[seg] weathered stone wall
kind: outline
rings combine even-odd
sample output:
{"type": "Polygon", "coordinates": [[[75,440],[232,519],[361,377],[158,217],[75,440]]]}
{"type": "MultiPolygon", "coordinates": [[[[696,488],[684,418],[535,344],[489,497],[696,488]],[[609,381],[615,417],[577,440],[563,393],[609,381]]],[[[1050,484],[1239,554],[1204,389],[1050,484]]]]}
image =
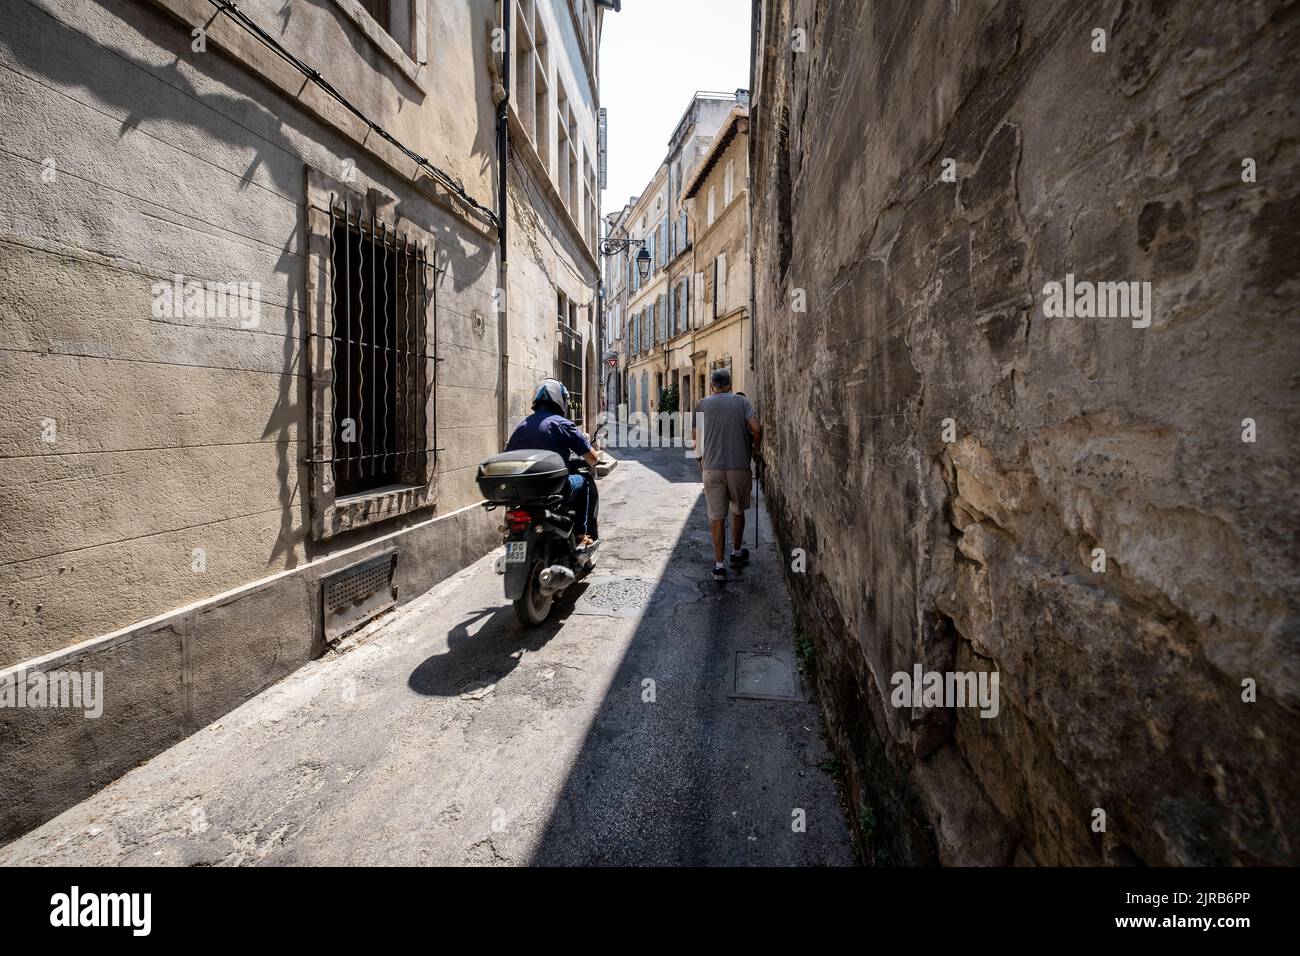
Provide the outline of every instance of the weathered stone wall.
{"type": "Polygon", "coordinates": [[[783,0],[758,4],[751,165],[759,370],[767,429],[768,493],[783,547],[807,549],[807,573],[788,572],[837,747],[846,759],[858,824],[876,860],[1090,864],[1294,863],[1300,860],[1300,669],[1297,582],[1297,190],[1297,3],[962,2],[783,0]],[[891,674],[923,669],[998,672],[1000,713],[986,720],[974,709],[893,707],[891,674]],[[1043,287],[1071,273],[1080,281],[1150,281],[1155,308],[1148,328],[1125,318],[1046,317],[1043,287]],[[1244,680],[1257,682],[1257,702],[1243,702],[1244,680]],[[1245,418],[1257,423],[1257,441],[1242,441],[1245,418]],[[1257,181],[1242,181],[1246,158],[1255,160],[1257,181]],[[807,312],[791,309],[797,289],[806,294],[807,312]],[[1105,52],[1093,52],[1096,29],[1105,30],[1105,52]],[[1094,831],[1095,809],[1105,810],[1105,833],[1094,831]]]}

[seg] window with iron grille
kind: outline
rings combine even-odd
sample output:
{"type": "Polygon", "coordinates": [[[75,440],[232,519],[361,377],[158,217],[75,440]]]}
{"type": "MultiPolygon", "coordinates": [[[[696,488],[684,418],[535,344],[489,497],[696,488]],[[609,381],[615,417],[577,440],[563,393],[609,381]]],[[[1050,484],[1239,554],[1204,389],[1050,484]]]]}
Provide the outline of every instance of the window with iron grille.
{"type": "Polygon", "coordinates": [[[307,248],[304,311],[308,373],[305,384],[310,428],[305,441],[312,538],[319,540],[436,505],[437,423],[435,411],[437,334],[437,272],[430,260],[435,237],[414,220],[393,218],[399,200],[375,187],[361,193],[309,165],[307,173],[307,248]]]}
{"type": "Polygon", "coordinates": [[[330,206],[330,295],[333,452],[329,460],[336,496],[341,498],[392,486],[423,484],[429,450],[425,445],[427,382],[424,315],[428,262],[424,248],[344,200],[330,206]]]}
{"type": "Polygon", "coordinates": [[[577,424],[581,424],[583,420],[583,336],[578,330],[569,325],[558,325],[558,350],[555,376],[569,391],[570,407],[567,411],[568,416],[577,424]]]}

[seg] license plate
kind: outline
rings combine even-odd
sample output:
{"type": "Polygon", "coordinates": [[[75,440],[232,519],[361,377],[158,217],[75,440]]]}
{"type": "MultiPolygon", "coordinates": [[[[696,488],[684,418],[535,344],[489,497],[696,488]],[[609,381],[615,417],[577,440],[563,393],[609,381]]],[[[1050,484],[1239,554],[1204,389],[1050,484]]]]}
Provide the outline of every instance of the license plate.
{"type": "Polygon", "coordinates": [[[506,560],[507,563],[521,563],[526,561],[527,557],[527,541],[514,541],[507,543],[506,560]]]}

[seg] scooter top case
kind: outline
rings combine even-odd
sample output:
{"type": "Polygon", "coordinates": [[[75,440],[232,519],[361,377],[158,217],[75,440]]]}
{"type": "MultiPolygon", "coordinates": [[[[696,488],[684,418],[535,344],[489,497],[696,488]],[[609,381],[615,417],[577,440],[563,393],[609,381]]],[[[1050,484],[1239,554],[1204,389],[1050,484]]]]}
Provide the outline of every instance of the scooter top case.
{"type": "Polygon", "coordinates": [[[555,495],[563,494],[568,482],[569,470],[562,458],[554,452],[535,449],[521,449],[490,456],[480,464],[476,480],[481,493],[487,501],[505,505],[515,505],[539,502],[555,495]]]}

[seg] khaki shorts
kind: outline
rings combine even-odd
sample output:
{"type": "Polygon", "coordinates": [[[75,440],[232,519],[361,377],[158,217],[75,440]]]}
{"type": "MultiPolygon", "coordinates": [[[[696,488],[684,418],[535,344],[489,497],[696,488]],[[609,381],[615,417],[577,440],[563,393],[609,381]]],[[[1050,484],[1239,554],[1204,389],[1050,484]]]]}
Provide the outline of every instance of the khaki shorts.
{"type": "Polygon", "coordinates": [[[750,503],[752,477],[750,470],[746,469],[703,470],[703,485],[709,519],[714,520],[722,520],[726,517],[729,502],[731,512],[738,515],[743,513],[750,503]]]}

